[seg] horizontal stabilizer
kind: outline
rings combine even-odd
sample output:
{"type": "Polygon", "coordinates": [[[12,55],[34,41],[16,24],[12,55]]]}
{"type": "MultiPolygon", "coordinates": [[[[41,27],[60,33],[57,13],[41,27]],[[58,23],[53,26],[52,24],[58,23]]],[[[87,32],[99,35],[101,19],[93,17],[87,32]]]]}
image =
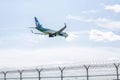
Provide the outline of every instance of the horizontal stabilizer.
{"type": "Polygon", "coordinates": [[[34,27],[27,27],[30,28],[36,28],[34,27]]]}

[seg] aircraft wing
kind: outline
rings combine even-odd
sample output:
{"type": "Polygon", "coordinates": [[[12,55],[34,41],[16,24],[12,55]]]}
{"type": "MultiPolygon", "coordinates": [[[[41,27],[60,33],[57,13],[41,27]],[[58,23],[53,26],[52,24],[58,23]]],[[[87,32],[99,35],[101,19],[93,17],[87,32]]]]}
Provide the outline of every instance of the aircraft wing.
{"type": "Polygon", "coordinates": [[[66,23],[65,26],[56,32],[54,33],[56,34],[62,32],[66,27],[66,23]]]}

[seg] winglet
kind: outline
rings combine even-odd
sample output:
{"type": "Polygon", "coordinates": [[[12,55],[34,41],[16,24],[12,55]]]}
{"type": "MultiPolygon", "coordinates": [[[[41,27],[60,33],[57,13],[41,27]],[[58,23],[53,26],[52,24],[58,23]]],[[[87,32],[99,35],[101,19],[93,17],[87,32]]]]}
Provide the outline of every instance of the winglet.
{"type": "Polygon", "coordinates": [[[65,24],[65,26],[56,32],[54,33],[57,34],[61,32],[67,27],[66,24],[67,23],[63,23],[65,24]]]}
{"type": "Polygon", "coordinates": [[[67,27],[66,23],[64,23],[65,27],[67,27]]]}

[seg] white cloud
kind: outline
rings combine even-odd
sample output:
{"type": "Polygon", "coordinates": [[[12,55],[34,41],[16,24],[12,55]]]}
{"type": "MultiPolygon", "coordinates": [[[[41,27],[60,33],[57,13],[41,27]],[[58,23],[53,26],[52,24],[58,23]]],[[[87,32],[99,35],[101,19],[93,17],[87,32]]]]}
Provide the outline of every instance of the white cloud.
{"type": "Polygon", "coordinates": [[[106,18],[98,18],[96,19],[86,19],[87,22],[91,22],[101,27],[113,30],[116,30],[120,29],[120,21],[117,21],[106,18]]]}
{"type": "Polygon", "coordinates": [[[90,31],[72,31],[70,32],[66,32],[68,33],[68,37],[64,40],[68,41],[72,41],[76,40],[84,35],[85,35],[90,31]]]}
{"type": "Polygon", "coordinates": [[[86,14],[89,13],[97,13],[99,11],[95,10],[85,10],[87,11],[83,11],[81,12],[86,14]]]}
{"type": "Polygon", "coordinates": [[[112,10],[117,13],[120,13],[120,5],[118,4],[114,4],[116,5],[108,5],[104,6],[106,10],[112,10]]]}
{"type": "Polygon", "coordinates": [[[81,18],[83,17],[77,16],[68,15],[67,14],[66,19],[75,20],[83,22],[106,22],[110,21],[110,19],[104,18],[91,19],[81,18]]]}
{"type": "Polygon", "coordinates": [[[66,41],[71,41],[75,40],[78,36],[75,34],[71,32],[68,32],[68,38],[67,36],[66,41]]]}
{"type": "Polygon", "coordinates": [[[106,18],[102,18],[90,19],[80,18],[82,17],[69,15],[66,17],[67,19],[76,20],[82,22],[87,22],[95,24],[101,27],[109,29],[116,30],[120,29],[120,21],[113,20],[106,18]]]}
{"type": "Polygon", "coordinates": [[[81,63],[83,62],[84,64],[87,63],[91,62],[92,64],[92,61],[100,61],[102,62],[104,60],[109,60],[114,58],[115,59],[120,59],[120,54],[119,56],[120,50],[119,48],[108,48],[110,47],[105,48],[101,47],[97,48],[91,48],[75,47],[52,47],[50,48],[46,48],[27,50],[11,49],[0,49],[0,66],[9,67],[19,67],[30,66],[34,66],[50,64],[58,64],[58,62],[63,63],[61,64],[68,63],[74,63],[78,62],[81,63]]]}
{"type": "Polygon", "coordinates": [[[89,36],[91,40],[100,41],[115,41],[120,40],[120,36],[115,34],[112,32],[104,32],[94,29],[90,31],[90,36],[89,36]]]}
{"type": "Polygon", "coordinates": [[[77,16],[68,15],[67,14],[66,19],[70,19],[80,21],[83,20],[79,18],[81,17],[77,16]]]}
{"type": "Polygon", "coordinates": [[[120,21],[109,21],[107,22],[98,22],[97,25],[102,27],[114,30],[117,29],[117,30],[120,29],[120,21]]]}
{"type": "Polygon", "coordinates": [[[39,35],[35,34],[32,34],[26,33],[22,34],[24,33],[20,34],[18,34],[6,36],[2,36],[0,41],[3,42],[7,41],[5,42],[9,41],[7,42],[12,41],[10,42],[15,41],[19,42],[20,41],[32,43],[39,43],[41,39],[42,40],[47,40],[48,39],[46,35],[45,36],[41,35],[37,34],[39,35]]]}
{"type": "Polygon", "coordinates": [[[86,22],[93,22],[97,23],[102,22],[106,22],[110,21],[110,19],[104,18],[99,18],[95,19],[86,19],[86,22]]]}
{"type": "Polygon", "coordinates": [[[33,34],[20,34],[19,36],[19,40],[20,40],[32,43],[39,43],[41,39],[42,40],[47,40],[46,36],[47,37],[49,37],[45,35],[33,34]]]}

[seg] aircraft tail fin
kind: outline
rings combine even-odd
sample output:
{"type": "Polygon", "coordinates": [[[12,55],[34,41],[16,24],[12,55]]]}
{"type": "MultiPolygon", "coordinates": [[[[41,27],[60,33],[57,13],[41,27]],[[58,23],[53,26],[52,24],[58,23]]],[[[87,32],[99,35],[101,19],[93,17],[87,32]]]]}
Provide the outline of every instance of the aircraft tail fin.
{"type": "Polygon", "coordinates": [[[37,18],[35,17],[34,16],[36,27],[41,27],[41,26],[37,18]]]}

